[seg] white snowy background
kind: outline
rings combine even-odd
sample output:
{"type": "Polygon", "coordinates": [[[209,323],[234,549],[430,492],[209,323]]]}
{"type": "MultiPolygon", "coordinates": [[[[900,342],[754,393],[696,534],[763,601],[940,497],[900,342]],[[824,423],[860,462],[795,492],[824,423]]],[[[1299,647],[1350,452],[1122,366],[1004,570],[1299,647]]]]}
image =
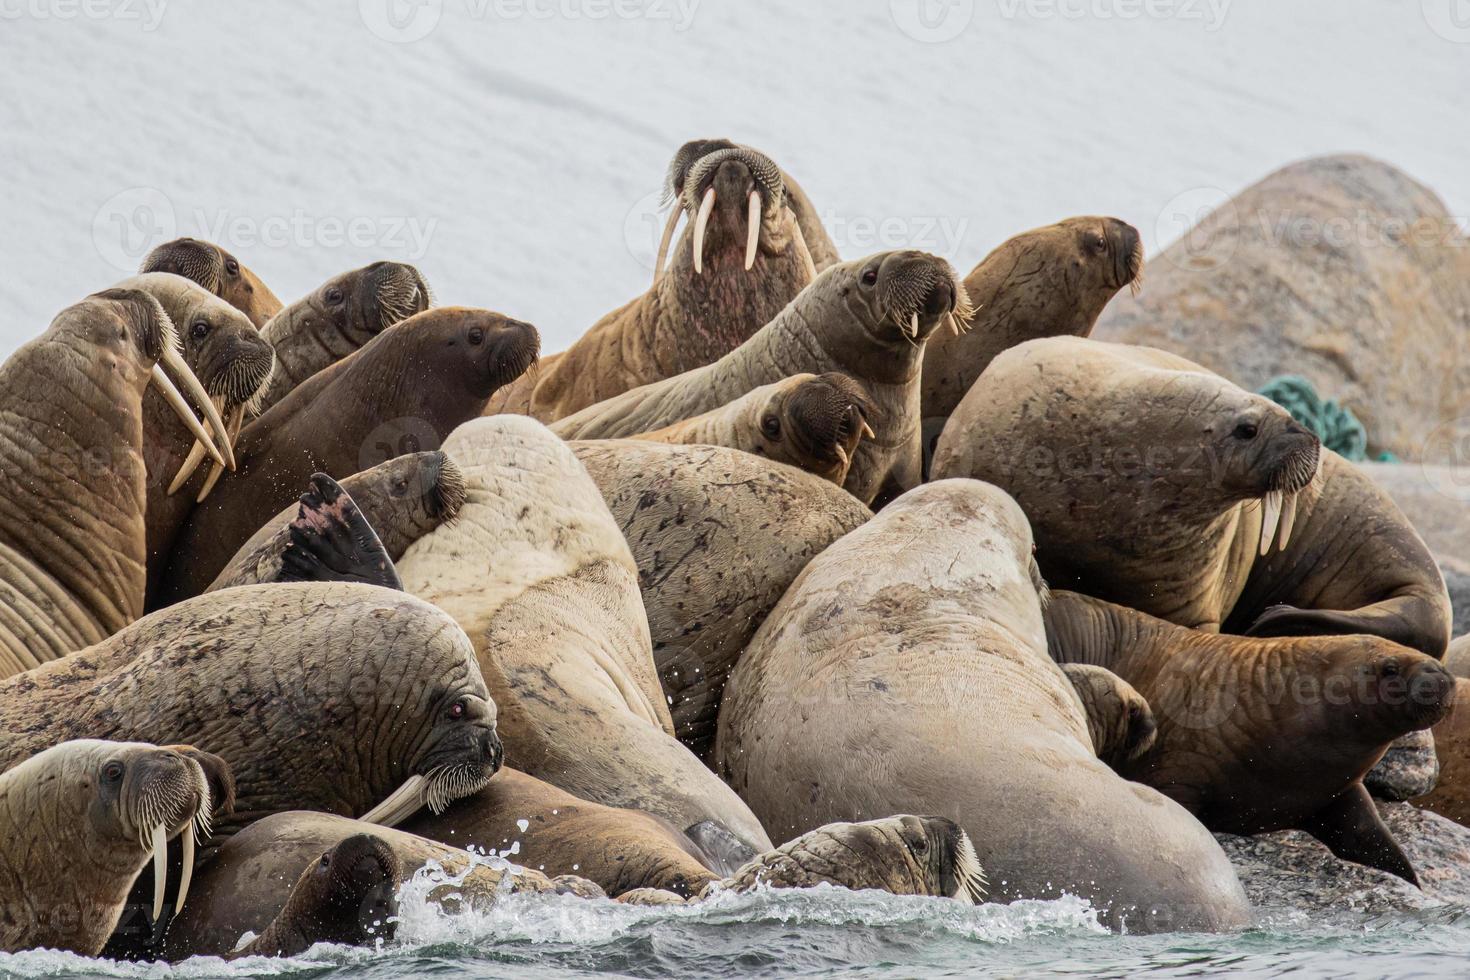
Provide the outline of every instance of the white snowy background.
{"type": "Polygon", "coordinates": [[[442,302],[490,307],[537,323],[550,351],[567,345],[603,313],[646,288],[656,239],[658,190],[671,153],[689,137],[725,136],[764,149],[806,185],[845,257],[911,246],[946,254],[963,272],[1009,234],[1078,213],[1113,213],[1139,226],[1151,251],[1180,234],[1201,207],[1302,156],[1356,150],[1388,159],[1440,192],[1456,215],[1470,214],[1470,0],[371,0],[208,2],[177,0],[0,0],[0,356],[43,329],[59,308],[128,274],[150,247],[179,233],[211,238],[235,252],[289,302],[334,273],[384,257],[417,263],[442,302]]]}

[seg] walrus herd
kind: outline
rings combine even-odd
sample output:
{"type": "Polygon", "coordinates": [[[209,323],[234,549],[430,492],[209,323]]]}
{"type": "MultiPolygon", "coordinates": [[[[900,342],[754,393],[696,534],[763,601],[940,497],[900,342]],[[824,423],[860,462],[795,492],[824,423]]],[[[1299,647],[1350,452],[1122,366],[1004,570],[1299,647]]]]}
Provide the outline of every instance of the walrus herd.
{"type": "MultiPolygon", "coordinates": [[[[230,251],[189,237],[158,246],[134,276],[84,297],[0,367],[0,951],[46,947],[134,960],[297,954],[314,944],[391,942],[406,892],[454,912],[525,892],[653,905],[699,903],[723,891],[823,885],[974,903],[1081,896],[1111,928],[1132,932],[1240,929],[1253,916],[1239,877],[1214,835],[1304,829],[1339,857],[1419,882],[1364,781],[1395,739],[1432,730],[1442,777],[1423,805],[1470,823],[1470,685],[1438,557],[1375,479],[1229,372],[1232,340],[1267,362],[1273,331],[1211,290],[1216,264],[1290,272],[1292,241],[1236,233],[1226,254],[1165,271],[1170,318],[1153,324],[1137,300],[1145,262],[1138,230],[1113,216],[1078,216],[1008,238],[962,278],[946,260],[914,249],[841,257],[805,190],[767,153],[722,138],[680,146],[663,182],[670,211],[651,285],[561,352],[543,356],[537,327],[493,310],[438,305],[421,270],[386,260],[340,274],[288,305],[230,251]],[[1197,357],[1186,322],[1197,294],[1214,346],[1197,357]],[[1150,347],[1091,339],[1095,326],[1124,320],[1150,347]]],[[[1303,162],[1241,200],[1319,211],[1329,203],[1409,186],[1362,157],[1303,162]]],[[[1348,295],[1391,290],[1419,263],[1443,293],[1454,256],[1418,241],[1379,278],[1372,262],[1347,263],[1312,284],[1348,295]]],[[[1361,342],[1353,395],[1375,393],[1397,321],[1326,338],[1296,324],[1291,342],[1343,364],[1361,342]]],[[[1393,399],[1362,411],[1402,445],[1393,399]]],[[[1470,296],[1418,311],[1464,320],[1470,296]]]]}

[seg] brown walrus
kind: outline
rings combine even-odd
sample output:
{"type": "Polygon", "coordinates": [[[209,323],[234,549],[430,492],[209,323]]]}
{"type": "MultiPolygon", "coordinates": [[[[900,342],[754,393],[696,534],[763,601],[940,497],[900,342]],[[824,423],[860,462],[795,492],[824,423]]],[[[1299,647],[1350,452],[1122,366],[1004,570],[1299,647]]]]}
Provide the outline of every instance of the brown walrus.
{"type": "Polygon", "coordinates": [[[303,381],[361,348],[384,330],[409,317],[424,312],[433,304],[430,290],[419,271],[411,265],[382,261],[336,276],[273,316],[260,332],[276,351],[277,368],[259,402],[260,412],[270,408],[303,381]]]}
{"type": "Polygon", "coordinates": [[[245,314],[258,330],[282,309],[281,302],[259,277],[231,254],[212,243],[184,236],[154,248],[140,266],[139,273],[159,272],[176,274],[193,281],[245,314]]]}
{"type": "Polygon", "coordinates": [[[637,435],[638,440],[687,445],[717,445],[741,450],[800,468],[841,485],[847,476],[853,454],[864,435],[875,435],[865,419],[870,406],[862,388],[844,374],[830,373],[819,376],[802,373],[772,384],[761,386],[725,406],[651,432],[637,435]]]}
{"type": "Polygon", "coordinates": [[[427,804],[436,809],[481,787],[501,762],[496,716],[467,638],[443,612],[403,592],[345,583],[293,583],[236,588],[199,597],[141,620],[101,644],[0,682],[0,766],[8,766],[55,742],[78,737],[188,742],[225,759],[237,779],[233,812],[217,821],[211,846],[261,816],[298,806],[390,823],[427,804]]]}
{"type": "Polygon", "coordinates": [[[508,753],[507,763],[579,797],[610,806],[633,807],[663,818],[692,839],[719,872],[726,873],[771,844],[745,803],[672,736],[669,708],[657,677],[634,559],[600,492],[569,447],[539,423],[525,416],[501,415],[472,420],[451,433],[443,448],[465,474],[466,500],[454,524],[439,527],[409,547],[397,564],[405,589],[447,610],[472,640],[495,701],[508,753]]]}
{"type": "Polygon", "coordinates": [[[633,440],[595,440],[570,444],[598,486],[635,559],[662,690],[668,699],[675,735],[702,759],[710,753],[725,680],[755,631],[807,562],[838,538],[867,521],[872,513],[845,491],[815,476],[724,447],[659,445],[633,440]]]}
{"type": "Polygon", "coordinates": [[[1384,870],[1418,884],[1412,866],[1380,818],[1361,781],[1395,738],[1431,725],[1447,712],[1454,680],[1434,658],[1370,635],[1257,639],[1219,635],[1181,627],[1117,605],[1072,593],[1054,592],[1046,611],[1050,648],[1056,660],[1104,666],[1137,688],[1153,708],[1159,731],[1152,747],[1119,768],[1126,778],[1149,785],[1179,802],[1213,831],[1247,835],[1285,829],[1306,829],[1340,857],[1384,870]]]}
{"type": "Polygon", "coordinates": [[[1071,218],[1014,236],[995,248],[967,275],[963,283],[976,312],[960,333],[940,331],[927,342],[923,361],[922,408],[927,458],[947,419],[996,354],[1031,339],[1059,335],[1088,336],[1107,303],[1126,285],[1137,293],[1143,274],[1143,249],[1137,229],[1115,217],[1089,216],[1071,218]]]}
{"type": "Polygon", "coordinates": [[[195,508],[179,537],[161,594],[166,603],[202,592],[253,534],[280,509],[289,505],[316,471],[343,478],[404,453],[434,450],[457,424],[480,415],[489,394],[521,373],[534,359],[540,339],[534,327],[490,311],[442,306],[424,312],[382,332],[359,351],[315,375],[242,431],[238,446],[239,470],[195,508]]]}
{"type": "Polygon", "coordinates": [[[969,476],[994,482],[1015,496],[1034,526],[1041,567],[1051,585],[1098,596],[1189,627],[1259,636],[1372,633],[1439,658],[1449,639],[1450,607],[1440,572],[1423,542],[1387,496],[1271,401],[1243,390],[1183,358],[1158,350],[1073,338],[1030,341],[998,356],[955,412],[941,437],[933,465],[934,477],[969,476]]]}
{"type": "MultiPolygon", "coordinates": [[[[292,579],[294,573],[287,568],[287,553],[309,543],[302,540],[308,536],[348,561],[337,569],[348,576],[337,580],[367,580],[374,577],[379,556],[368,536],[380,542],[383,557],[395,564],[409,544],[456,516],[464,500],[463,476],[453,462],[441,452],[422,452],[399,456],[338,482],[323,474],[313,474],[311,491],[268,521],[247,541],[205,591],[210,592],[241,585],[251,585],[292,579]],[[345,544],[349,555],[327,538],[340,531],[352,536],[345,544]],[[343,502],[330,488],[333,484],[349,499],[343,502]],[[368,526],[362,529],[354,513],[368,526]]],[[[381,581],[368,583],[401,588],[394,565],[392,577],[396,585],[381,581]]]]}
{"type": "Polygon", "coordinates": [[[1062,671],[1048,656],[1038,573],[1025,514],[1001,490],[977,481],[946,480],[912,490],[813,559],[762,625],[729,679],[720,713],[715,763],[774,833],[791,836],[833,821],[870,819],[909,810],[949,817],[969,833],[996,900],[1043,899],[1066,893],[1087,899],[1110,925],[1134,931],[1233,929],[1249,921],[1248,903],[1228,860],[1208,831],[1180,805],[1152,790],[1124,780],[1097,759],[1080,702],[1062,671]]]}
{"type": "Polygon", "coordinates": [[[492,399],[489,413],[516,412],[551,421],[628,390],[714,362],[762,328],[824,268],[836,261],[836,252],[803,191],[766,155],[721,138],[687,142],[675,155],[666,177],[665,194],[672,206],[656,265],[654,282],[647,292],[604,316],[567,350],[543,359],[539,370],[492,399]],[[666,272],[663,267],[676,223],[686,213],[689,221],[666,272]]]}
{"type": "Polygon", "coordinates": [[[612,898],[638,888],[656,888],[687,897],[697,894],[718,877],[707,868],[695,844],[666,821],[637,810],[611,807],[580,799],[544,781],[508,767],[501,770],[483,790],[452,802],[441,814],[422,811],[401,824],[402,830],[458,847],[500,853],[515,862],[553,876],[574,874],[595,882],[612,898]]]}
{"type": "Polygon", "coordinates": [[[191,856],[195,832],[207,833],[211,812],[209,782],[198,760],[185,753],[144,743],[84,739],[63,742],[29,757],[0,774],[0,836],[6,856],[0,863],[0,951],[13,952],[33,948],[55,948],[94,957],[101,952],[121,915],[134,882],[152,861],[157,899],[154,916],[160,915],[168,840],[187,837],[191,856]]]}
{"type": "Polygon", "coordinates": [[[632,390],[556,422],[552,430],[570,440],[633,437],[715,409],[755,389],[801,372],[846,374],[863,388],[873,409],[866,418],[877,435],[858,446],[844,486],[867,505],[882,495],[886,498],[918,483],[921,477],[920,406],[920,371],[924,341],[939,327],[970,316],[964,290],[947,262],[920,251],[886,252],[828,268],[784,310],[741,346],[708,366],[632,390]]]}
{"type": "Polygon", "coordinates": [[[0,440],[6,448],[0,472],[0,498],[7,503],[0,517],[0,677],[10,676],[100,641],[143,615],[146,580],[146,467],[143,455],[144,392],[151,383],[162,391],[171,410],[188,423],[196,437],[209,438],[169,376],[177,377],[198,403],[214,407],[179,352],[175,326],[155,297],[137,289],[110,289],[59,312],[45,333],[21,347],[0,368],[0,440]]]}
{"type": "Polygon", "coordinates": [[[1129,683],[1110,670],[1089,664],[1075,663],[1061,663],[1062,671],[1066,675],[1083,706],[1092,743],[1098,757],[1116,771],[1142,755],[1154,744],[1157,734],[1157,724],[1148,701],[1129,683]]]}
{"type": "MultiPolygon", "coordinates": [[[[184,359],[213,400],[214,411],[225,421],[225,434],[213,433],[217,442],[231,443],[237,439],[245,416],[257,414],[256,401],[271,375],[275,361],[272,349],[244,314],[193,281],[171,273],[155,272],[138,275],[118,284],[118,288],[138,288],[156,297],[176,326],[184,359]]],[[[148,490],[146,516],[149,606],[155,594],[178,532],[206,479],[219,479],[218,462],[199,472],[208,451],[180,421],[161,393],[150,390],[144,397],[144,454],[148,490]]]]}
{"type": "MultiPolygon", "coordinates": [[[[166,959],[232,954],[244,933],[253,932],[261,938],[282,915],[293,917],[288,908],[305,869],[356,836],[369,836],[387,846],[397,867],[399,895],[411,891],[413,900],[422,898],[446,910],[487,909],[511,893],[601,895],[595,885],[578,878],[552,879],[543,874],[394,829],[320,812],[286,811],[257,821],[229,839],[197,876],[190,901],[168,931],[162,953],[166,959]]],[[[372,880],[378,875],[370,866],[350,889],[364,891],[371,900],[367,922],[355,921],[351,909],[333,919],[344,929],[371,927],[381,894],[372,880]]],[[[382,855],[376,846],[352,850],[377,862],[382,855]]]]}

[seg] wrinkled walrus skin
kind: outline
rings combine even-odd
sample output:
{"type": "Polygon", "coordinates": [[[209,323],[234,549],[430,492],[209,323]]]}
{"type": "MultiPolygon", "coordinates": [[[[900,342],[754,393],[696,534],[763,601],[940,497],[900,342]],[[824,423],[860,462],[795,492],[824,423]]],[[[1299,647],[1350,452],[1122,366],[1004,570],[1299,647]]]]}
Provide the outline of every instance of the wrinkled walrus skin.
{"type": "Polygon", "coordinates": [[[729,679],[720,715],[715,764],[776,835],[789,836],[830,822],[871,819],[895,812],[928,813],[953,819],[970,835],[997,901],[1079,895],[1098,909],[1104,922],[1130,932],[1234,929],[1250,920],[1246,898],[1226,856],[1206,829],[1175,801],[1119,777],[1096,757],[1081,704],[1064,674],[1048,655],[1031,535],[1021,509],[999,489],[976,481],[950,480],[926,485],[903,496],[812,560],[764,623],[729,679]]]}
{"type": "Polygon", "coordinates": [[[524,416],[500,415],[469,421],[451,434],[443,449],[465,475],[466,499],[455,522],[429,533],[407,549],[397,567],[406,589],[448,611],[470,637],[498,708],[511,766],[593,802],[639,809],[664,818],[692,838],[723,874],[770,845],[768,836],[743,802],[673,737],[669,709],[657,676],[633,558],[596,485],[568,446],[542,425],[524,416]]]}

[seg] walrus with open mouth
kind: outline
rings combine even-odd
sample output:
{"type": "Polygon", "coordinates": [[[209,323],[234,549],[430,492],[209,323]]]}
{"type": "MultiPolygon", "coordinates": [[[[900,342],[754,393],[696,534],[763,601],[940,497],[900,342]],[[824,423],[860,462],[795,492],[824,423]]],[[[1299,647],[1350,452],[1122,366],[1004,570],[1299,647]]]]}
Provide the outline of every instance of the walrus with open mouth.
{"type": "Polygon", "coordinates": [[[626,392],[554,423],[551,429],[568,440],[632,437],[711,411],[756,389],[801,372],[846,374],[864,389],[873,411],[865,417],[876,436],[861,443],[854,454],[844,486],[867,505],[918,484],[921,478],[920,375],[924,343],[937,328],[954,329],[971,315],[966,293],[950,265],[940,258],[918,251],[894,251],[829,267],[775,318],[742,345],[710,365],[626,392]]]}
{"type": "Polygon", "coordinates": [[[1089,216],[1072,218],[1014,236],[992,250],[963,280],[975,313],[958,333],[940,331],[925,345],[922,405],[927,459],[947,419],[982,372],[998,353],[1032,339],[1051,336],[1088,336],[1107,303],[1126,285],[1136,294],[1142,282],[1144,253],[1138,230],[1115,217],[1089,216]]]}
{"type": "Polygon", "coordinates": [[[866,394],[856,382],[842,374],[830,373],[822,375],[800,374],[772,384],[762,386],[722,407],[652,432],[636,435],[638,440],[689,445],[717,445],[741,450],[800,468],[841,485],[847,476],[853,454],[862,438],[876,436],[865,417],[871,409],[866,394]]]}
{"type": "Polygon", "coordinates": [[[282,309],[282,303],[257,275],[230,253],[212,243],[184,236],[156,247],[144,258],[139,273],[161,272],[179,275],[196,283],[245,314],[258,329],[282,309]]]}
{"type": "Polygon", "coordinates": [[[382,261],[336,276],[273,316],[260,332],[276,351],[277,369],[258,402],[260,412],[270,408],[308,378],[358,350],[389,327],[428,309],[432,304],[431,291],[419,271],[411,265],[382,261]]]}
{"type": "MultiPolygon", "coordinates": [[[[144,743],[84,739],[63,742],[31,756],[0,775],[0,836],[6,855],[0,863],[0,950],[11,952],[34,948],[55,948],[93,957],[101,952],[121,915],[133,885],[151,861],[154,867],[155,920],[161,913],[168,841],[182,839],[190,871],[196,835],[208,835],[212,810],[209,780],[198,755],[144,743]]],[[[189,886],[186,879],[176,902],[183,904],[189,886]]]]}
{"type": "MultiPolygon", "coordinates": [[[[184,360],[199,379],[212,400],[215,413],[225,420],[225,433],[212,432],[222,451],[229,449],[228,462],[233,462],[232,447],[247,415],[256,415],[256,401],[271,375],[274,364],[274,351],[244,314],[194,282],[172,273],[154,272],[136,276],[118,284],[118,288],[138,288],[156,297],[177,328],[184,360]]],[[[217,461],[201,471],[208,449],[181,423],[161,394],[151,389],[144,398],[144,451],[148,485],[147,502],[148,594],[151,604],[178,531],[193,505],[194,498],[206,482],[220,479],[225,467],[217,461]]]]}
{"type": "Polygon", "coordinates": [[[966,476],[995,482],[1018,499],[1035,529],[1040,564],[1050,584],[1116,602],[1184,626],[1256,636],[1369,633],[1440,658],[1449,642],[1450,605],[1441,574],[1425,544],[1385,494],[1276,405],[1186,360],[1163,351],[1068,337],[1032,341],[1002,353],[971,389],[943,431],[932,466],[935,478],[966,476]]]}
{"type": "Polygon", "coordinates": [[[179,537],[160,595],[165,603],[201,593],[229,562],[241,546],[283,507],[289,506],[316,471],[341,479],[401,454],[433,450],[460,423],[479,416],[492,392],[521,374],[536,356],[540,338],[534,326],[487,310],[439,306],[385,330],[357,352],[313,376],[243,430],[238,446],[239,470],[227,481],[222,481],[192,513],[179,537]]]}
{"type": "Polygon", "coordinates": [[[1361,781],[1394,739],[1437,723],[1449,711],[1455,680],[1435,659],[1372,635],[1257,638],[1220,635],[1178,626],[1137,611],[1070,592],[1055,592],[1046,610],[1049,648],[1059,662],[1094,664],[1116,673],[1150,700],[1158,726],[1155,742],[1117,768],[1128,779],[1154,787],[1191,811],[1212,831],[1246,835],[1297,828],[1313,834],[1339,857],[1378,868],[1418,884],[1414,870],[1377,811],[1361,781]]]}
{"type": "Polygon", "coordinates": [[[15,674],[102,640],[143,615],[146,583],[146,528],[147,488],[144,443],[145,394],[150,385],[158,388],[167,407],[222,460],[223,437],[218,447],[175,384],[177,378],[219,433],[225,428],[205,390],[180,354],[175,325],[157,299],[143,290],[119,288],[97,293],[59,313],[45,333],[21,347],[0,368],[0,442],[5,446],[0,474],[0,498],[7,502],[0,523],[0,678],[15,674]]]}
{"type": "Polygon", "coordinates": [[[709,364],[741,344],[769,321],[824,268],[836,260],[836,252],[804,192],[765,154],[721,138],[687,142],[674,156],[665,183],[666,201],[672,205],[658,255],[653,283],[647,292],[604,316],[567,350],[543,359],[538,370],[493,399],[487,412],[529,414],[548,423],[627,390],[709,364]],[[687,214],[689,222],[665,269],[678,220],[687,214]]]}

